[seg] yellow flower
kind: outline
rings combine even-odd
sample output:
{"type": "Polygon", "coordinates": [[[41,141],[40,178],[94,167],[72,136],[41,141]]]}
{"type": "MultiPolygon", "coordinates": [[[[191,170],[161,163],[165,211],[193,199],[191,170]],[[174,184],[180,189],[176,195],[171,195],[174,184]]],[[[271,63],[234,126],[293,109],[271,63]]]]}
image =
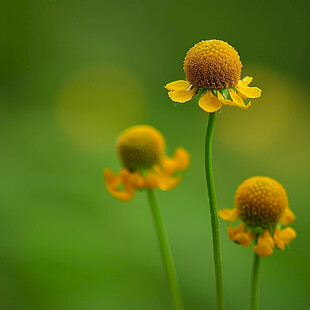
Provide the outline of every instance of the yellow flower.
{"type": "Polygon", "coordinates": [[[283,226],[287,226],[294,221],[295,216],[288,206],[288,200],[286,192],[280,183],[268,177],[251,177],[243,182],[237,189],[235,197],[235,207],[232,209],[224,209],[219,212],[219,216],[223,219],[229,222],[233,222],[240,218],[243,223],[236,228],[228,225],[228,233],[229,239],[244,246],[250,245],[253,240],[257,240],[256,244],[253,248],[254,252],[263,257],[271,255],[275,247],[284,250],[286,245],[296,238],[296,233],[292,228],[288,227],[282,229],[283,226]]]}
{"type": "Polygon", "coordinates": [[[136,189],[150,188],[152,189],[159,188],[163,190],[169,190],[173,188],[179,183],[181,176],[175,176],[175,173],[186,169],[189,164],[189,153],[181,147],[176,149],[172,158],[165,156],[165,141],[163,136],[153,127],[145,125],[138,125],[127,129],[120,135],[117,144],[117,151],[123,166],[123,168],[117,175],[107,169],[104,170],[105,183],[108,190],[114,197],[122,201],[128,201],[133,198],[136,189]]]}
{"type": "Polygon", "coordinates": [[[242,66],[239,55],[235,49],[226,42],[218,40],[200,41],[188,51],[184,61],[184,69],[187,80],[179,80],[168,84],[164,87],[169,91],[168,95],[174,102],[183,103],[189,101],[196,95],[200,98],[198,103],[201,108],[207,112],[214,112],[219,110],[223,105],[236,106],[246,110],[252,103],[245,104],[243,99],[253,98],[257,98],[261,96],[261,90],[256,87],[251,87],[247,86],[252,82],[252,77],[246,77],[240,80],[242,66]]]}

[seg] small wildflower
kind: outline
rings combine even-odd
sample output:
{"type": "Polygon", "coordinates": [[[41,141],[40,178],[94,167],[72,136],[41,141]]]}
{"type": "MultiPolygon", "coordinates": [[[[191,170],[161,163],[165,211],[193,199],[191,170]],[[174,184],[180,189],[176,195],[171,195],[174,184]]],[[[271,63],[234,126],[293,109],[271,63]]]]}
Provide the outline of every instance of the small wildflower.
{"type": "Polygon", "coordinates": [[[169,190],[173,188],[179,183],[181,176],[175,176],[175,173],[187,169],[189,162],[189,153],[181,147],[176,149],[172,158],[165,156],[165,141],[161,133],[151,126],[143,125],[138,125],[127,129],[120,135],[117,144],[117,151],[123,168],[117,175],[107,169],[104,170],[105,183],[108,190],[114,197],[122,201],[128,201],[133,198],[136,189],[150,188],[151,189],[159,188],[163,190],[169,190]]]}
{"type": "Polygon", "coordinates": [[[226,42],[219,40],[208,40],[202,41],[193,46],[187,53],[184,62],[184,69],[187,80],[179,80],[168,84],[164,87],[169,91],[168,95],[174,102],[183,103],[191,100],[195,95],[200,98],[198,103],[201,108],[207,112],[214,112],[219,110],[223,105],[236,106],[246,110],[252,103],[245,104],[243,99],[253,98],[257,98],[261,96],[261,90],[256,87],[251,87],[247,86],[252,82],[252,77],[246,77],[240,80],[242,66],[239,55],[235,49],[226,42]]]}
{"type": "Polygon", "coordinates": [[[235,229],[230,224],[228,227],[228,233],[229,239],[244,246],[250,245],[253,240],[257,239],[256,245],[253,248],[254,252],[263,257],[271,255],[275,247],[284,250],[286,245],[296,238],[296,233],[292,228],[288,227],[282,229],[283,226],[287,226],[294,221],[295,217],[293,213],[288,206],[288,200],[286,192],[280,183],[268,177],[251,177],[243,182],[237,189],[235,197],[235,209],[224,209],[219,212],[219,216],[223,219],[229,222],[234,222],[239,218],[243,223],[235,229]]]}

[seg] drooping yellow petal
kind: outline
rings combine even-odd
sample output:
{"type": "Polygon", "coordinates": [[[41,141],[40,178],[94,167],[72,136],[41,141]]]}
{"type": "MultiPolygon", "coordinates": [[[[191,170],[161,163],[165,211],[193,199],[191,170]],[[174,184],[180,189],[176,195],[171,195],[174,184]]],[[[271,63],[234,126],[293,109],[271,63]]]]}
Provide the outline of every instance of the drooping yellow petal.
{"type": "Polygon", "coordinates": [[[222,106],[222,102],[215,96],[214,96],[210,90],[207,90],[205,94],[200,98],[199,103],[200,108],[201,108],[205,111],[210,113],[218,111],[222,106]]]}
{"type": "Polygon", "coordinates": [[[170,91],[169,90],[168,95],[172,101],[180,103],[184,103],[191,100],[195,94],[196,88],[194,88],[190,90],[186,90],[170,91]]]}
{"type": "Polygon", "coordinates": [[[283,212],[282,216],[280,220],[281,224],[284,226],[286,226],[293,222],[295,220],[295,216],[293,212],[287,207],[283,212]]]}
{"type": "Polygon", "coordinates": [[[238,228],[233,228],[233,227],[229,225],[228,228],[228,233],[229,239],[238,243],[246,247],[249,246],[254,238],[254,236],[251,232],[250,230],[246,231],[244,230],[245,228],[245,224],[242,224],[237,227],[238,228]]]}
{"type": "Polygon", "coordinates": [[[236,106],[236,105],[233,101],[226,99],[225,100],[223,96],[220,92],[219,90],[217,93],[218,97],[218,98],[223,104],[231,106],[236,106]]]}
{"type": "Polygon", "coordinates": [[[246,98],[259,98],[261,95],[261,90],[259,88],[255,87],[250,87],[243,84],[241,80],[236,87],[237,91],[241,93],[242,96],[246,98]]]}
{"type": "Polygon", "coordinates": [[[145,185],[147,188],[154,189],[158,187],[158,183],[156,177],[151,173],[152,174],[147,174],[147,177],[146,175],[144,182],[145,180],[145,185]]]}
{"type": "Polygon", "coordinates": [[[125,202],[128,201],[133,198],[134,194],[134,187],[126,182],[126,176],[130,173],[126,170],[125,174],[123,170],[118,176],[109,170],[104,170],[104,174],[105,182],[107,188],[111,195],[120,200],[125,202]],[[119,189],[123,184],[124,188],[123,189],[119,189]]]}
{"type": "Polygon", "coordinates": [[[275,243],[273,238],[271,236],[269,230],[266,230],[262,236],[261,234],[258,238],[257,245],[256,244],[253,248],[254,252],[258,254],[261,257],[265,257],[271,255],[273,252],[273,248],[275,247],[275,243]]]}
{"type": "Polygon", "coordinates": [[[172,82],[166,85],[165,88],[170,91],[176,91],[185,90],[191,87],[192,85],[188,82],[184,80],[178,80],[173,82],[172,82]]]}
{"type": "Polygon", "coordinates": [[[288,227],[282,230],[279,229],[276,233],[275,231],[276,236],[274,236],[275,241],[278,247],[284,250],[284,246],[288,244],[294,239],[297,237],[296,231],[290,227],[288,227]],[[283,247],[279,246],[280,245],[283,245],[281,246],[283,247]],[[281,242],[278,241],[283,241],[281,242]],[[279,244],[278,246],[278,242],[279,244]]]}
{"type": "Polygon", "coordinates": [[[187,169],[190,161],[190,156],[188,152],[185,149],[181,148],[177,148],[174,153],[173,158],[172,158],[175,163],[175,167],[176,171],[183,171],[187,169]]]}
{"type": "Polygon", "coordinates": [[[232,100],[235,104],[237,106],[243,109],[246,109],[250,106],[246,106],[244,103],[243,99],[238,95],[231,89],[229,89],[229,93],[232,100]]]}
{"type": "Polygon", "coordinates": [[[286,249],[285,248],[285,244],[280,235],[280,228],[277,226],[275,229],[274,233],[273,238],[275,242],[276,246],[282,250],[286,249]]]}
{"type": "Polygon", "coordinates": [[[177,186],[181,179],[181,176],[174,177],[162,171],[163,170],[159,167],[154,167],[154,173],[150,173],[151,178],[152,177],[156,180],[158,188],[165,191],[172,189],[177,186]]]}
{"type": "Polygon", "coordinates": [[[237,221],[236,220],[238,216],[238,212],[236,208],[232,209],[223,209],[218,212],[219,215],[223,220],[231,222],[237,221]]]}

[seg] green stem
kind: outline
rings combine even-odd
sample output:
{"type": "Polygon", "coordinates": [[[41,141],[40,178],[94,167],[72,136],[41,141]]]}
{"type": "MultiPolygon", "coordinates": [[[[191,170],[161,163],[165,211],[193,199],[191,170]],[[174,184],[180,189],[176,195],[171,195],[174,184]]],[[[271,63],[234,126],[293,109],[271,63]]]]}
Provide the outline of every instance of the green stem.
{"type": "Polygon", "coordinates": [[[259,272],[260,262],[260,258],[255,252],[254,254],[253,265],[252,274],[251,293],[251,305],[250,309],[253,310],[258,310],[258,306],[259,302],[258,300],[259,290],[259,272]]]}
{"type": "Polygon", "coordinates": [[[147,188],[147,193],[151,211],[153,219],[157,234],[159,244],[162,256],[170,286],[172,296],[175,310],[182,310],[183,308],[182,300],[176,273],[171,253],[170,247],[165,229],[159,209],[157,203],[155,195],[153,190],[147,188]]]}
{"type": "Polygon", "coordinates": [[[205,141],[205,169],[209,200],[210,211],[212,231],[213,245],[213,249],[215,272],[216,291],[217,309],[220,310],[224,310],[224,297],[223,290],[222,271],[221,258],[220,247],[219,226],[216,197],[212,164],[212,145],[215,123],[216,117],[216,113],[209,113],[209,117],[208,124],[205,141]]]}

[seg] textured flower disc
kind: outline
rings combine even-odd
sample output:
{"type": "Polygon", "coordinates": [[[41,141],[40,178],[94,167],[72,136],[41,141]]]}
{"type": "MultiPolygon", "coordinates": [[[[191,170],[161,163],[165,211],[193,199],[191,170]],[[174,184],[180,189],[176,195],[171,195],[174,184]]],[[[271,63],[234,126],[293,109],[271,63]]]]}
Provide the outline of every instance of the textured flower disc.
{"type": "Polygon", "coordinates": [[[251,226],[259,226],[266,228],[278,222],[284,209],[288,207],[288,200],[286,192],[280,183],[268,177],[253,177],[244,181],[237,189],[235,199],[235,206],[237,209],[241,220],[251,226]]]}
{"type": "Polygon", "coordinates": [[[137,171],[151,168],[155,164],[159,163],[161,158],[164,154],[165,142],[163,137],[157,130],[150,126],[141,125],[132,127],[124,131],[120,136],[117,143],[117,150],[124,167],[131,171],[137,171]]]}
{"type": "Polygon", "coordinates": [[[193,46],[187,53],[184,62],[184,69],[188,82],[195,86],[203,87],[207,89],[216,89],[229,88],[237,85],[238,81],[240,80],[242,64],[241,63],[240,58],[236,50],[226,42],[218,40],[209,40],[207,41],[202,41],[193,46]]]}

